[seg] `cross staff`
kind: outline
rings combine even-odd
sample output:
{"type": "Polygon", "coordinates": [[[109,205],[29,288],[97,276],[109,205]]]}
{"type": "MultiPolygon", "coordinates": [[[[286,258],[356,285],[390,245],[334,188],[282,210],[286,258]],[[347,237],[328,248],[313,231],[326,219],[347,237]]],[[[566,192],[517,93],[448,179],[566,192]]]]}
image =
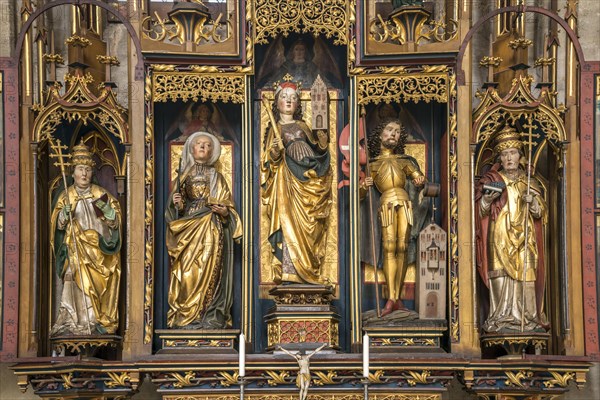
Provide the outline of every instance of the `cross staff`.
{"type": "MultiPolygon", "coordinates": [[[[51,158],[55,158],[58,160],[53,164],[60,168],[63,180],[65,195],[65,199],[66,205],[70,207],[70,202],[67,189],[68,189],[65,170],[65,167],[71,166],[71,163],[63,161],[65,157],[70,157],[70,155],[65,154],[61,151],[68,149],[66,145],[61,145],[60,139],[56,139],[56,143],[50,138],[49,140],[51,148],[54,153],[49,155],[51,158]]],[[[86,324],[88,335],[91,335],[88,312],[88,306],[85,292],[83,284],[80,262],[75,233],[73,227],[73,219],[72,214],[70,211],[68,215],[71,228],[72,239],[75,252],[76,265],[79,278],[79,283],[81,288],[83,300],[85,308],[86,324]]]]}
{"type": "MultiPolygon", "coordinates": [[[[525,316],[525,295],[526,275],[528,264],[528,254],[529,226],[528,222],[529,216],[529,202],[526,207],[525,222],[525,245],[523,273],[522,290],[521,313],[521,332],[524,332],[525,316]]],[[[528,139],[527,143],[528,149],[527,178],[527,187],[526,196],[530,196],[531,182],[531,173],[532,151],[532,144],[533,128],[538,126],[533,124],[533,117],[530,113],[527,118],[527,123],[523,127],[528,129],[528,139]]]]}

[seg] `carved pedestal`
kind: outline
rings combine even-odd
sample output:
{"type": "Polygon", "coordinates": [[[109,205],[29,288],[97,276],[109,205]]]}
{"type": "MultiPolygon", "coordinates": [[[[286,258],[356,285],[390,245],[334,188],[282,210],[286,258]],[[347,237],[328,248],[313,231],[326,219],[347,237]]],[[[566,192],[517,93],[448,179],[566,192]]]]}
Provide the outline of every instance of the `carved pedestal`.
{"type": "Polygon", "coordinates": [[[101,348],[116,348],[122,341],[122,337],[115,335],[91,335],[87,336],[67,335],[62,335],[51,338],[53,350],[58,354],[66,356],[79,355],[83,358],[88,358],[95,357],[101,348]]]}
{"type": "Polygon", "coordinates": [[[314,344],[316,348],[319,343],[329,343],[328,349],[339,349],[339,316],[336,309],[330,304],[333,297],[333,290],[331,286],[315,285],[295,285],[279,286],[270,290],[269,294],[273,296],[276,304],[265,316],[268,330],[268,340],[267,351],[274,351],[277,345],[281,345],[288,349],[306,349],[307,345],[314,344]]]}
{"type": "Polygon", "coordinates": [[[546,351],[548,347],[549,334],[544,332],[524,332],[522,333],[516,332],[514,333],[485,333],[481,335],[482,347],[491,347],[498,346],[505,350],[507,355],[498,358],[521,358],[524,353],[534,353],[539,355],[546,351]]]}
{"type": "Polygon", "coordinates": [[[204,330],[167,329],[155,330],[161,341],[161,348],[157,353],[164,354],[179,354],[202,353],[235,353],[234,346],[235,342],[240,334],[240,330],[234,329],[204,330]]]}
{"type": "Polygon", "coordinates": [[[374,352],[444,352],[441,346],[441,340],[443,335],[447,329],[447,324],[445,320],[413,320],[411,321],[405,321],[396,325],[372,325],[363,328],[370,338],[370,349],[374,352]]]}

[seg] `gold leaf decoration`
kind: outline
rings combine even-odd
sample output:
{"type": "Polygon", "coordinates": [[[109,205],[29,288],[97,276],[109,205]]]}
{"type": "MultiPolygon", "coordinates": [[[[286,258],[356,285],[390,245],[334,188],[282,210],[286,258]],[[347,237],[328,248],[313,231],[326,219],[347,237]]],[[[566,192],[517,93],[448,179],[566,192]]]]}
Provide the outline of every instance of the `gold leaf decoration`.
{"type": "Polygon", "coordinates": [[[61,374],[62,380],[63,378],[63,383],[64,389],[68,389],[73,388],[73,384],[72,380],[73,376],[73,373],[70,373],[66,374],[61,374]]]}
{"type": "Polygon", "coordinates": [[[409,378],[408,377],[407,382],[410,386],[414,386],[418,384],[426,384],[428,383],[427,379],[430,375],[432,373],[428,370],[424,370],[420,373],[415,371],[408,371],[408,374],[413,378],[409,378]]]}
{"type": "Polygon", "coordinates": [[[572,380],[575,376],[575,372],[566,372],[563,376],[561,373],[553,371],[549,371],[554,378],[544,382],[544,386],[548,388],[552,388],[558,385],[564,388],[568,386],[570,380],[572,380]]]}
{"type": "Polygon", "coordinates": [[[112,380],[108,382],[107,381],[106,386],[110,388],[113,388],[117,386],[128,386],[128,382],[131,380],[130,376],[128,372],[117,373],[111,372],[106,373],[108,374],[108,375],[111,379],[112,380]]]}
{"type": "Polygon", "coordinates": [[[382,370],[378,370],[373,373],[369,373],[368,379],[370,383],[386,383],[386,381],[382,379],[384,375],[384,371],[382,370]]]}
{"type": "Polygon", "coordinates": [[[245,94],[245,76],[241,74],[221,73],[223,74],[200,74],[192,72],[165,72],[153,74],[153,98],[155,102],[164,102],[168,100],[174,101],[181,100],[185,101],[189,100],[198,101],[216,101],[231,102],[240,104],[244,102],[245,94]]]}
{"type": "Polygon", "coordinates": [[[329,385],[335,384],[334,378],[337,377],[337,372],[333,371],[328,371],[326,375],[325,373],[319,371],[315,371],[315,374],[318,378],[313,379],[313,383],[318,386],[329,385]]]}
{"type": "Polygon", "coordinates": [[[513,40],[509,42],[508,46],[514,50],[521,48],[525,49],[533,44],[533,41],[524,37],[520,37],[520,38],[513,40]]]}
{"type": "Polygon", "coordinates": [[[335,45],[342,45],[347,44],[346,28],[348,21],[347,4],[346,0],[314,0],[310,1],[294,0],[281,1],[277,0],[255,0],[254,20],[256,28],[256,44],[267,44],[269,37],[275,38],[281,35],[288,36],[290,32],[303,33],[311,33],[315,36],[323,33],[328,39],[333,37],[335,45]]]}
{"type": "Polygon", "coordinates": [[[236,372],[232,374],[222,371],[223,372],[219,372],[218,376],[223,379],[220,380],[220,384],[224,387],[228,387],[230,386],[238,383],[239,376],[238,372],[236,372]]]}
{"type": "Polygon", "coordinates": [[[287,371],[283,371],[278,373],[274,371],[265,371],[267,375],[271,378],[267,382],[269,386],[275,386],[284,384],[288,383],[285,379],[289,377],[289,373],[287,371]]]}
{"type": "Polygon", "coordinates": [[[382,102],[387,103],[396,102],[396,103],[412,101],[416,103],[420,101],[428,102],[435,101],[445,104],[448,100],[448,88],[447,83],[448,77],[446,73],[436,73],[432,74],[383,75],[361,76],[357,76],[358,102],[359,105],[365,105],[371,103],[378,104],[382,102]]]}
{"type": "Polygon", "coordinates": [[[529,377],[533,376],[533,372],[529,371],[520,370],[519,372],[515,373],[511,371],[504,371],[504,372],[508,379],[504,383],[508,386],[516,386],[522,388],[526,388],[522,380],[529,377]]]}
{"type": "Polygon", "coordinates": [[[180,388],[189,386],[193,386],[196,384],[195,383],[191,381],[195,379],[195,373],[192,371],[187,371],[184,377],[178,373],[170,373],[169,375],[174,378],[177,382],[173,384],[173,387],[178,388],[180,388]]]}
{"type": "Polygon", "coordinates": [[[151,69],[154,71],[167,72],[176,71],[176,66],[171,64],[170,65],[166,64],[154,64],[156,65],[152,65],[151,69]]]}

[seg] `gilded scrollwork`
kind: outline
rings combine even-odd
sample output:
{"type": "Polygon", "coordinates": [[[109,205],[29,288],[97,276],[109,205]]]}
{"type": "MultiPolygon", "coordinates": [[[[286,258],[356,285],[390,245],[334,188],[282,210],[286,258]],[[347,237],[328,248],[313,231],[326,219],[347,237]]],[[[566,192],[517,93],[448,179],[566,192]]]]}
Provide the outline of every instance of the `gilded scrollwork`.
{"type": "Polygon", "coordinates": [[[553,378],[548,380],[544,382],[544,386],[548,388],[552,388],[557,385],[561,387],[566,388],[569,384],[569,382],[575,378],[575,372],[566,372],[563,374],[553,371],[549,371],[553,378]]]}
{"type": "Polygon", "coordinates": [[[223,371],[222,371],[218,373],[218,377],[221,378],[219,382],[221,386],[226,387],[230,387],[231,385],[235,385],[237,384],[239,380],[239,376],[238,372],[234,372],[233,374],[223,371]]]}
{"type": "Polygon", "coordinates": [[[338,376],[336,371],[331,371],[331,370],[326,373],[318,371],[313,372],[317,377],[318,378],[313,378],[313,384],[318,385],[316,386],[331,385],[336,384],[335,378],[338,376]]]}
{"type": "Polygon", "coordinates": [[[534,372],[530,371],[521,370],[517,372],[509,371],[503,371],[508,379],[504,382],[505,385],[510,386],[514,386],[522,388],[525,388],[525,384],[522,380],[533,377],[533,373],[534,372]]]}
{"type": "Polygon", "coordinates": [[[106,383],[106,387],[112,388],[120,386],[129,386],[129,385],[131,381],[131,377],[129,373],[127,372],[109,372],[107,373],[111,380],[106,383]]]}
{"type": "Polygon", "coordinates": [[[198,101],[216,101],[231,102],[239,104],[244,103],[245,93],[245,84],[246,80],[244,74],[233,74],[229,73],[213,74],[206,74],[190,72],[164,72],[158,73],[154,72],[152,79],[152,97],[155,102],[164,102],[168,100],[174,101],[181,100],[185,101],[189,100],[198,101]]]}
{"type": "Polygon", "coordinates": [[[268,385],[271,386],[285,385],[285,384],[289,383],[289,379],[290,375],[288,371],[283,371],[277,372],[275,371],[268,370],[264,372],[271,378],[267,380],[268,385]]]}
{"type": "Polygon", "coordinates": [[[72,381],[73,377],[73,373],[70,373],[66,374],[62,374],[61,376],[63,380],[63,386],[65,389],[69,389],[74,387],[74,385],[72,381]]]}
{"type": "Polygon", "coordinates": [[[429,384],[428,379],[432,373],[428,370],[424,370],[420,372],[414,371],[407,371],[411,378],[407,378],[407,383],[411,386],[415,386],[418,384],[429,384]]]}
{"type": "Polygon", "coordinates": [[[278,0],[255,0],[254,21],[256,28],[255,44],[267,44],[269,37],[274,38],[280,35],[286,36],[292,32],[302,32],[311,33],[316,36],[323,33],[328,39],[333,37],[335,45],[342,45],[347,44],[347,35],[346,31],[348,18],[347,5],[346,0],[316,0],[308,2],[297,0],[291,0],[283,2],[278,0]]]}
{"type": "Polygon", "coordinates": [[[410,74],[402,75],[385,75],[357,76],[358,104],[361,105],[372,103],[377,104],[383,102],[387,103],[394,102],[407,102],[412,101],[416,103],[422,101],[428,103],[432,101],[443,103],[448,101],[447,81],[448,77],[447,73],[416,74],[410,74]]]}
{"type": "Polygon", "coordinates": [[[415,346],[437,346],[438,344],[435,339],[425,338],[382,338],[379,341],[377,338],[373,338],[370,345],[374,347],[379,346],[383,347],[396,346],[412,347],[415,346]]]}
{"type": "Polygon", "coordinates": [[[446,23],[446,14],[442,12],[442,16],[437,20],[433,19],[423,26],[418,35],[417,44],[422,40],[426,40],[430,42],[441,42],[441,43],[450,41],[456,38],[458,34],[458,28],[459,26],[457,21],[453,19],[448,19],[446,23]]]}
{"type": "Polygon", "coordinates": [[[383,384],[387,382],[387,379],[384,379],[384,371],[382,370],[378,370],[373,373],[369,373],[368,378],[369,382],[372,383],[379,384],[383,384]]]}
{"type": "Polygon", "coordinates": [[[182,388],[197,385],[198,381],[195,372],[191,371],[187,371],[184,376],[178,373],[169,373],[170,377],[174,379],[176,383],[173,383],[173,387],[178,388],[182,388]]]}
{"type": "Polygon", "coordinates": [[[209,19],[209,15],[198,11],[194,10],[194,18],[191,19],[180,16],[178,12],[174,13],[170,13],[170,17],[162,18],[156,11],[153,16],[146,16],[142,22],[142,33],[144,38],[157,42],[173,41],[183,45],[188,40],[195,44],[208,43],[224,43],[232,37],[233,27],[232,16],[225,21],[222,21],[224,15],[220,14],[214,21],[209,19]]]}
{"type": "Polygon", "coordinates": [[[324,295],[320,294],[306,294],[302,293],[298,294],[294,293],[285,293],[283,294],[277,295],[274,299],[276,303],[281,304],[330,304],[333,297],[333,295],[328,294],[324,295]]]}
{"type": "Polygon", "coordinates": [[[418,44],[425,42],[431,43],[438,42],[442,43],[451,41],[457,37],[459,29],[458,21],[446,18],[444,13],[439,19],[430,19],[428,13],[418,10],[403,11],[399,14],[406,14],[410,13],[415,14],[413,18],[408,18],[399,15],[386,20],[379,14],[374,19],[370,21],[369,28],[370,38],[376,42],[381,43],[390,42],[402,45],[410,41],[413,41],[418,44]]]}

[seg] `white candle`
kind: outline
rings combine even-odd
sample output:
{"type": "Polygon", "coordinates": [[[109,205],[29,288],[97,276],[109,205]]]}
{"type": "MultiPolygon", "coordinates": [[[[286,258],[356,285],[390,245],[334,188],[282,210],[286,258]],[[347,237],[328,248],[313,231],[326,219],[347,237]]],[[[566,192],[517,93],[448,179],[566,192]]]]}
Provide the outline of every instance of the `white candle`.
{"type": "Polygon", "coordinates": [[[239,376],[244,378],[245,374],[245,337],[243,333],[242,332],[239,336],[239,376]]]}
{"type": "Polygon", "coordinates": [[[368,378],[369,374],[369,337],[367,333],[363,337],[363,376],[364,378],[368,378]]]}

